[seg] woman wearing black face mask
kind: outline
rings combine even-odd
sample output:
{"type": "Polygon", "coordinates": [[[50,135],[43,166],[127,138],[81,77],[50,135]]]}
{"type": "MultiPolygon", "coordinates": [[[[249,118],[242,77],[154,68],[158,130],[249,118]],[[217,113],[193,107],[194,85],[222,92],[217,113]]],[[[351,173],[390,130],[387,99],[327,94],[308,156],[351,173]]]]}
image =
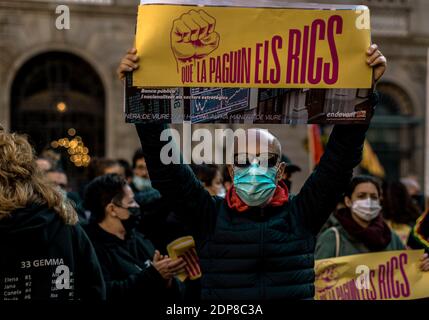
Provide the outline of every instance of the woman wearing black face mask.
{"type": "Polygon", "coordinates": [[[173,261],[168,256],[162,256],[153,246],[151,242],[140,233],[135,230],[140,220],[140,209],[134,198],[134,194],[124,179],[115,174],[108,174],[97,178],[90,182],[85,191],[85,198],[84,202],[85,208],[91,211],[93,220],[87,227],[87,232],[94,246],[102,268],[104,278],[106,283],[107,299],[138,299],[145,298],[149,300],[174,300],[179,298],[179,291],[173,276],[182,271],[186,263],[180,259],[173,261]]]}

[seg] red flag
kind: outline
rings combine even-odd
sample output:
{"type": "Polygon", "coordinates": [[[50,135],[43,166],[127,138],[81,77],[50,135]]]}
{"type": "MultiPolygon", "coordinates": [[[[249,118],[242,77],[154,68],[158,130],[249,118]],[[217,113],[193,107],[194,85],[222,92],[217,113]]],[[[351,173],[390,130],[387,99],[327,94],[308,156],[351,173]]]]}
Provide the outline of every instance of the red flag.
{"type": "Polygon", "coordinates": [[[200,268],[197,254],[194,247],[193,249],[186,251],[183,255],[179,256],[182,257],[187,264],[185,267],[191,279],[201,276],[201,272],[200,268]]]}
{"type": "Polygon", "coordinates": [[[310,170],[312,171],[316,165],[318,165],[320,159],[323,154],[324,150],[321,138],[321,130],[319,125],[311,124],[313,125],[308,125],[308,140],[309,152],[310,170]]]}
{"type": "Polygon", "coordinates": [[[195,247],[195,242],[192,236],[186,236],[175,240],[167,246],[168,255],[173,259],[181,258],[186,262],[185,271],[176,276],[182,282],[186,280],[186,278],[193,280],[200,278],[202,274],[197,253],[195,247]]]}

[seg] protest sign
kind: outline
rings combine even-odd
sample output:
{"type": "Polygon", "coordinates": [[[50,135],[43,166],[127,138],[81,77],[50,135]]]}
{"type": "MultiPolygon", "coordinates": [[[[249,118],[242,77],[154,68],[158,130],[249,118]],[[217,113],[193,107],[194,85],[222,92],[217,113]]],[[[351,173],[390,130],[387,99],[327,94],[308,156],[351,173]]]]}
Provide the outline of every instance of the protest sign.
{"type": "Polygon", "coordinates": [[[429,273],[421,271],[419,266],[424,252],[423,250],[405,250],[401,251],[381,252],[348,256],[318,260],[315,263],[315,271],[316,275],[315,288],[315,299],[320,300],[407,300],[425,298],[429,297],[429,273]]]}
{"type": "Polygon", "coordinates": [[[195,280],[201,277],[202,275],[199,263],[199,259],[195,247],[195,242],[192,236],[185,236],[175,240],[169,244],[168,243],[167,250],[170,258],[174,260],[180,258],[182,258],[186,263],[186,272],[181,273],[177,275],[178,279],[183,282],[188,278],[191,280],[195,280]]]}
{"type": "Polygon", "coordinates": [[[364,20],[369,14],[367,10],[356,10],[355,6],[347,10],[317,10],[282,8],[258,8],[164,5],[139,5],[136,39],[136,47],[141,58],[142,67],[134,72],[133,85],[143,87],[175,87],[179,86],[200,87],[309,88],[371,88],[371,70],[365,63],[365,52],[370,44],[370,35],[369,24],[364,20]]]}
{"type": "Polygon", "coordinates": [[[150,122],[157,121],[179,123],[185,120],[197,122],[250,123],[282,123],[297,124],[312,123],[365,122],[370,118],[372,110],[368,100],[372,86],[372,70],[366,63],[366,51],[370,45],[370,31],[369,10],[366,6],[291,5],[276,7],[270,2],[264,2],[265,7],[236,7],[233,1],[222,1],[221,5],[200,6],[188,1],[183,6],[143,1],[139,7],[135,42],[141,67],[134,71],[130,80],[126,82],[128,91],[134,90],[134,98],[126,100],[126,121],[131,122],[150,122]],[[159,113],[154,112],[157,107],[161,102],[163,111],[159,113]],[[272,97],[265,104],[263,97],[268,95],[272,97]]]}

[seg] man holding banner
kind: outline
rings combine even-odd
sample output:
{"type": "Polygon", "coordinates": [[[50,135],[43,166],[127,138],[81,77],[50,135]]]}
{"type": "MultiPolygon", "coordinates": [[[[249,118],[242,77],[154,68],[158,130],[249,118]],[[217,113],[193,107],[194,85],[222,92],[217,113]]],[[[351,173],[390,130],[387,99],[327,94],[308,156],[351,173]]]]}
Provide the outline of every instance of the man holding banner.
{"type": "MultiPolygon", "coordinates": [[[[163,146],[160,136],[165,127],[161,125],[137,124],[137,130],[153,186],[158,189],[165,199],[182,207],[183,220],[187,222],[195,239],[202,270],[201,295],[203,299],[248,300],[312,299],[315,293],[314,252],[317,234],[335,207],[350,181],[353,170],[361,161],[362,150],[368,125],[335,125],[324,154],[317,168],[308,179],[298,195],[292,196],[280,180],[286,165],[280,162],[281,156],[280,144],[276,137],[255,128],[256,143],[247,145],[245,164],[235,160],[228,168],[234,184],[224,199],[211,196],[197,179],[188,165],[182,164],[163,165],[160,161],[160,153],[163,146]],[[268,143],[268,154],[261,154],[263,137],[268,143]]],[[[367,64],[373,68],[375,82],[380,79],[386,68],[386,59],[374,44],[365,52],[367,64]]],[[[121,80],[127,72],[138,69],[137,50],[133,47],[122,60],[118,70],[121,80]]],[[[371,103],[376,106],[376,95],[371,103]]]]}
{"type": "MultiPolygon", "coordinates": [[[[125,119],[127,123],[146,122],[181,123],[184,119],[194,123],[204,122],[231,123],[276,123],[295,124],[312,123],[335,124],[368,123],[372,116],[371,96],[373,81],[372,72],[361,55],[371,44],[369,9],[365,6],[292,3],[282,3],[270,1],[246,3],[235,0],[222,1],[222,5],[216,5],[215,1],[202,1],[140,0],[136,29],[135,48],[142,65],[126,78],[124,103],[125,119]],[[273,98],[277,100],[275,109],[263,102],[273,98]]],[[[132,71],[133,62],[125,68],[132,71]]]]}

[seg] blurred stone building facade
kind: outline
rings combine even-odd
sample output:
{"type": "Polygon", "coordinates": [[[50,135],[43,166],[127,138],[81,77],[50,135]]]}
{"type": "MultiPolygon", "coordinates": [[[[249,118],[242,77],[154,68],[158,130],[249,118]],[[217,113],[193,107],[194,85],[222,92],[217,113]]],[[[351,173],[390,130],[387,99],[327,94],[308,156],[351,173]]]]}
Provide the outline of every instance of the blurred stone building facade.
{"type": "MultiPolygon", "coordinates": [[[[138,0],[0,0],[0,121],[7,129],[28,133],[39,151],[49,145],[51,141],[66,135],[67,129],[73,127],[85,141],[92,155],[130,159],[139,142],[133,126],[125,123],[122,104],[123,88],[115,73],[119,61],[126,49],[132,46],[138,0]],[[54,26],[58,15],[55,11],[57,5],[66,4],[70,10],[70,30],[59,30],[54,26]]],[[[373,41],[378,43],[389,60],[389,69],[379,87],[382,94],[382,100],[369,135],[370,141],[391,178],[396,178],[411,173],[423,177],[425,96],[425,86],[427,50],[429,46],[429,2],[422,0],[368,0],[361,3],[370,6],[373,32],[373,41]]],[[[304,146],[307,131],[305,126],[271,126],[271,130],[280,137],[284,150],[292,160],[300,165],[303,171],[295,176],[294,182],[295,190],[301,185],[308,174],[308,155],[304,146]]],[[[318,1],[328,3],[357,4],[348,0],[339,1],[318,1]]]]}

